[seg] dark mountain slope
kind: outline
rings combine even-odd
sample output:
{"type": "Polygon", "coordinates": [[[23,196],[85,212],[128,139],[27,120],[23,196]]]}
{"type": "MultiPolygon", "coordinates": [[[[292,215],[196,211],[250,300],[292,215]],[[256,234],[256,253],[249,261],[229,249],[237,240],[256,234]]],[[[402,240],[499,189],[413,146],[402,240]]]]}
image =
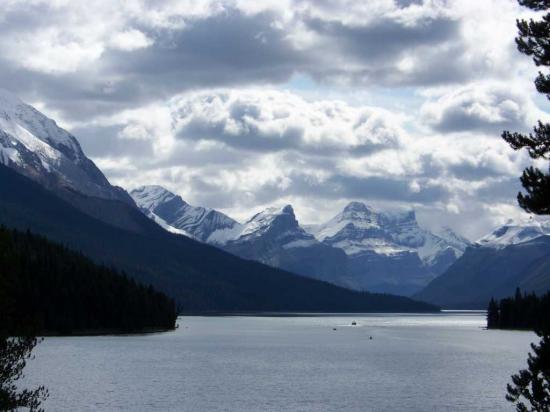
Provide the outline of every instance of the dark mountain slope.
{"type": "Polygon", "coordinates": [[[472,247],[442,275],[431,282],[427,287],[417,294],[415,298],[434,303],[447,308],[453,308],[486,309],[489,301],[492,297],[499,299],[512,296],[518,286],[524,291],[541,294],[550,289],[550,236],[544,236],[533,240],[499,249],[486,247],[472,247]]]}
{"type": "Polygon", "coordinates": [[[375,311],[433,311],[435,307],[400,297],[354,292],[317,281],[304,278],[254,262],[241,259],[220,250],[165,231],[135,209],[133,218],[143,230],[139,232],[130,232],[102,222],[82,212],[34,182],[6,167],[0,165],[0,224],[24,230],[28,229],[82,252],[96,261],[112,265],[125,271],[142,282],[151,284],[175,298],[182,311],[299,311],[352,312],[375,311]]]}

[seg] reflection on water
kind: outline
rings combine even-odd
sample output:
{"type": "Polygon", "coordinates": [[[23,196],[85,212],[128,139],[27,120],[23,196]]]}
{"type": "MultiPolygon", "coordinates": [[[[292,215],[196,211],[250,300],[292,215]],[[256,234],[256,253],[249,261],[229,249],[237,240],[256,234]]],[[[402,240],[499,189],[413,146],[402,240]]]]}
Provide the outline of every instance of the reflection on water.
{"type": "Polygon", "coordinates": [[[463,313],[448,312],[435,315],[386,314],[312,317],[184,317],[179,319],[180,328],[173,332],[153,335],[58,338],[47,338],[36,350],[36,359],[28,364],[27,379],[29,384],[45,384],[50,390],[50,398],[45,405],[47,409],[57,411],[94,410],[237,411],[393,411],[436,411],[513,410],[504,399],[505,387],[510,375],[524,366],[530,342],[536,339],[534,333],[484,330],[485,314],[477,312],[463,313]]]}

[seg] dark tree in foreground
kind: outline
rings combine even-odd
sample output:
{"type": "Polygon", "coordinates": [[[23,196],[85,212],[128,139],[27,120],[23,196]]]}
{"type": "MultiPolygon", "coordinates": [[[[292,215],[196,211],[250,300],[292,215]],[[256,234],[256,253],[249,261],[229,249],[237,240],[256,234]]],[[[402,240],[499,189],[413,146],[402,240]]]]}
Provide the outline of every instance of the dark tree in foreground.
{"type": "MultiPolygon", "coordinates": [[[[519,34],[516,40],[519,51],[524,54],[532,57],[536,67],[550,67],[550,13],[546,13],[541,20],[532,20],[528,21],[522,20],[517,22],[519,34]]],[[[530,212],[538,214],[550,214],[550,175],[534,167],[528,167],[521,177],[521,182],[527,194],[518,193],[518,201],[521,207],[530,212]]],[[[526,149],[532,159],[550,159],[550,124],[540,122],[534,127],[533,132],[527,135],[519,133],[506,131],[502,134],[503,139],[515,150],[526,149]]],[[[550,99],[550,75],[540,72],[535,81],[536,90],[550,99]]],[[[536,11],[546,11],[550,9],[550,0],[519,0],[520,4],[536,11]]]]}
{"type": "MultiPolygon", "coordinates": [[[[17,383],[22,377],[26,362],[31,356],[31,352],[38,340],[34,337],[11,337],[14,326],[14,301],[9,291],[13,281],[6,267],[0,267],[0,410],[15,410],[19,408],[26,408],[32,411],[38,411],[41,402],[47,398],[49,392],[43,387],[39,387],[33,390],[18,390],[17,383]]],[[[2,234],[0,234],[0,254],[5,254],[5,243],[2,234]]]]}
{"type": "Polygon", "coordinates": [[[33,337],[24,337],[10,338],[4,337],[0,339],[0,410],[14,410],[20,408],[27,408],[31,411],[39,411],[40,403],[47,398],[48,394],[47,390],[42,386],[32,390],[27,389],[23,390],[19,390],[17,386],[17,381],[21,379],[26,362],[31,356],[31,352],[37,343],[37,339],[33,337]]]}
{"type": "Polygon", "coordinates": [[[508,392],[506,399],[509,401],[517,404],[517,410],[521,412],[532,411],[550,411],[550,334],[539,332],[537,334],[541,337],[541,341],[538,345],[534,344],[531,345],[533,352],[529,354],[528,363],[528,369],[522,370],[516,375],[512,376],[513,384],[508,385],[508,392]],[[530,405],[530,410],[522,400],[528,401],[530,405]]]}
{"type": "MultiPolygon", "coordinates": [[[[517,411],[550,411],[550,330],[546,328],[536,332],[541,338],[540,345],[532,345],[533,353],[529,355],[528,364],[528,369],[520,371],[517,375],[512,376],[512,384],[508,384],[508,392],[507,399],[516,404],[517,411]]],[[[520,52],[533,58],[536,67],[550,67],[550,61],[550,0],[518,0],[521,5],[536,11],[546,12],[540,20],[518,21],[517,25],[519,33],[516,42],[520,52]]],[[[526,194],[518,193],[518,201],[521,207],[527,211],[537,214],[550,214],[550,175],[534,167],[528,167],[520,178],[526,194]]],[[[501,137],[515,150],[526,149],[532,159],[550,159],[550,124],[540,122],[529,135],[505,131],[501,137]]],[[[550,99],[550,74],[540,72],[535,81],[536,90],[550,99]]]]}

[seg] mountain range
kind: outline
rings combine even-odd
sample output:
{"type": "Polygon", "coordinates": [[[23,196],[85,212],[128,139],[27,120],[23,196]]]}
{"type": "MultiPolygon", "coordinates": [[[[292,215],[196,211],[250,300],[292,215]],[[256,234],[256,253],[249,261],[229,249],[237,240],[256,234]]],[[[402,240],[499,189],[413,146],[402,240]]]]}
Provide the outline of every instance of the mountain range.
{"type": "Polygon", "coordinates": [[[179,196],[159,186],[144,186],[127,193],[124,189],[111,185],[98,167],[85,155],[76,138],[61,128],[53,121],[8,92],[0,91],[0,224],[22,230],[28,229],[80,252],[97,262],[118,268],[141,282],[151,284],[175,298],[180,309],[188,311],[428,311],[440,306],[451,308],[484,308],[491,297],[499,298],[513,294],[516,287],[540,293],[550,290],[550,222],[534,218],[508,222],[472,244],[449,229],[430,231],[420,226],[413,211],[382,211],[360,202],[351,202],[337,215],[321,225],[301,225],[291,205],[266,208],[242,223],[214,209],[189,205],[179,196]],[[412,296],[431,305],[387,293],[412,296]]]}
{"type": "Polygon", "coordinates": [[[531,219],[511,220],[499,227],[467,249],[465,253],[443,274],[431,282],[421,291],[413,297],[452,309],[486,309],[491,298],[499,299],[513,295],[518,287],[524,292],[542,294],[550,289],[550,221],[546,219],[531,219]]]}
{"type": "MultiPolygon", "coordinates": [[[[75,137],[60,128],[53,121],[7,92],[1,92],[0,105],[0,160],[0,224],[12,228],[32,231],[84,254],[99,263],[115,267],[143,283],[151,284],[174,298],[182,311],[293,311],[326,312],[413,311],[434,311],[436,307],[403,297],[353,291],[242,258],[196,240],[210,236],[207,226],[193,227],[192,222],[184,229],[165,230],[169,225],[161,220],[153,221],[140,211],[132,198],[123,189],[112,186],[93,162],[84,155],[75,137]]],[[[217,230],[224,218],[205,209],[197,212],[195,222],[205,222],[211,219],[217,230]]]]}
{"type": "Polygon", "coordinates": [[[222,213],[214,210],[191,206],[179,196],[159,186],[144,186],[129,192],[136,203],[145,214],[171,231],[180,231],[200,241],[214,245],[244,258],[254,260],[310,277],[326,281],[355,290],[365,290],[406,295],[416,292],[445,270],[463,254],[470,242],[447,229],[435,234],[420,227],[413,211],[391,213],[378,211],[362,203],[353,202],[346,206],[342,212],[324,224],[315,226],[300,226],[291,205],[263,210],[242,224],[222,213]]]}

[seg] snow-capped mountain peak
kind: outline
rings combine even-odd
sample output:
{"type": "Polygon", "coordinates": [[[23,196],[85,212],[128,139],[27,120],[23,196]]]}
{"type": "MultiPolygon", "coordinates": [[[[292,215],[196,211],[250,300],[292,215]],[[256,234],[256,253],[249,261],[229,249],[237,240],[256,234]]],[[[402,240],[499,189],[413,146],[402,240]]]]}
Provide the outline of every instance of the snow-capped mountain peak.
{"type": "Polygon", "coordinates": [[[92,161],[86,157],[75,137],[58,126],[55,121],[47,117],[31,106],[23,102],[10,92],[0,89],[0,163],[11,168],[51,189],[58,189],[69,188],[73,191],[100,198],[120,200],[133,205],[132,201],[122,189],[111,186],[105,177],[92,161]]]}
{"type": "Polygon", "coordinates": [[[156,207],[173,199],[177,196],[161,186],[157,185],[150,185],[148,186],[142,186],[135,189],[131,191],[131,195],[134,199],[140,208],[145,209],[153,211],[156,207]]]}
{"type": "Polygon", "coordinates": [[[299,229],[298,223],[295,216],[293,207],[290,205],[286,205],[282,207],[270,207],[256,214],[245,223],[242,227],[242,229],[237,239],[242,239],[261,236],[267,232],[275,229],[281,231],[299,229]]]}
{"type": "Polygon", "coordinates": [[[498,227],[494,231],[480,239],[476,243],[481,246],[496,248],[503,248],[507,246],[522,243],[544,236],[550,235],[550,219],[546,218],[529,216],[528,217],[516,219],[510,219],[503,225],[498,227]]]}
{"type": "Polygon", "coordinates": [[[137,205],[151,218],[164,227],[169,226],[177,230],[182,231],[192,237],[204,242],[221,243],[228,237],[232,237],[234,233],[240,228],[240,225],[234,220],[222,213],[212,209],[201,207],[195,207],[190,205],[179,196],[158,185],[153,185],[149,186],[143,186],[133,190],[130,193],[137,205]]]}
{"type": "Polygon", "coordinates": [[[331,245],[342,249],[350,256],[370,252],[385,255],[392,255],[404,252],[416,252],[422,260],[428,263],[432,260],[441,252],[448,248],[452,248],[457,257],[461,255],[469,242],[449,230],[442,231],[446,236],[438,236],[421,228],[418,224],[414,210],[385,212],[379,211],[360,202],[352,202],[345,207],[343,211],[326,223],[311,229],[311,233],[319,240],[331,245]]]}

